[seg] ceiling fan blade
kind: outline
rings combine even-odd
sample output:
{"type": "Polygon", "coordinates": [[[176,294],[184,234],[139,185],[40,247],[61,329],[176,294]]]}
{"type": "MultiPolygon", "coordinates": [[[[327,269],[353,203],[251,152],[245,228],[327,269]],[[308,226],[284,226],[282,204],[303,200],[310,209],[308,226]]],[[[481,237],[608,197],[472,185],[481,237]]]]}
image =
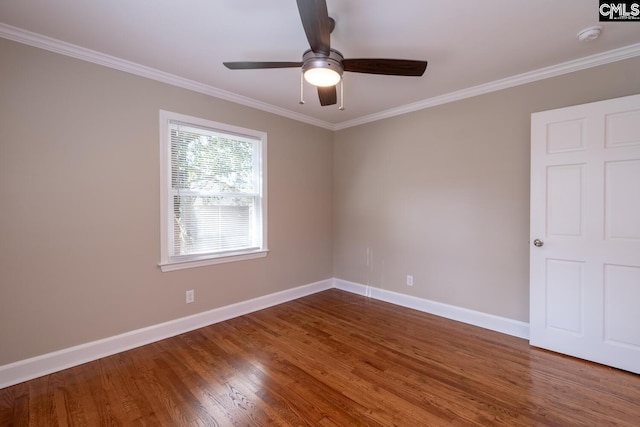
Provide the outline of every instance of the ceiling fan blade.
{"type": "Polygon", "coordinates": [[[303,62],[265,62],[247,61],[245,62],[225,62],[223,63],[227,68],[232,70],[247,69],[255,69],[278,68],[286,68],[301,67],[303,62]]]}
{"type": "Polygon", "coordinates": [[[314,53],[320,53],[328,56],[330,52],[330,45],[331,21],[328,15],[326,0],[297,0],[298,9],[301,19],[310,47],[314,53]]]}
{"type": "Polygon", "coordinates": [[[337,103],[337,93],[336,86],[329,86],[327,87],[317,87],[318,93],[319,98],[321,106],[333,105],[337,103]]]}
{"type": "Polygon", "coordinates": [[[423,76],[427,66],[427,61],[392,59],[360,58],[362,59],[343,59],[342,64],[345,71],[362,73],[404,76],[423,76]]]}

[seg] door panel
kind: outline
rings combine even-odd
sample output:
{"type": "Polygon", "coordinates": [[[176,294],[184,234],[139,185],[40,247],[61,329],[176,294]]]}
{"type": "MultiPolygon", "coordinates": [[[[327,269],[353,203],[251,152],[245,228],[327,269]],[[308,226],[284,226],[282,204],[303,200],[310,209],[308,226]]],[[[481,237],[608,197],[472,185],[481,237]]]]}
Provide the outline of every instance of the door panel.
{"type": "Polygon", "coordinates": [[[548,132],[547,149],[547,153],[551,154],[570,151],[583,150],[585,147],[583,135],[584,137],[584,119],[578,119],[576,120],[561,121],[556,123],[549,123],[547,128],[548,132]]]}
{"type": "Polygon", "coordinates": [[[604,312],[605,340],[610,343],[630,346],[640,350],[640,311],[637,306],[640,299],[640,268],[606,264],[604,271],[604,312]]]}
{"type": "Polygon", "coordinates": [[[546,259],[546,327],[558,329],[576,334],[583,334],[582,314],[584,310],[582,305],[584,288],[583,278],[584,262],[566,260],[546,259]]]}
{"type": "Polygon", "coordinates": [[[621,239],[640,240],[640,234],[640,198],[640,160],[605,162],[605,200],[606,235],[607,239],[621,239]]]}
{"type": "Polygon", "coordinates": [[[615,114],[607,114],[605,118],[606,122],[606,147],[610,148],[618,146],[632,145],[636,145],[640,144],[640,110],[633,110],[615,114]]]}
{"type": "Polygon", "coordinates": [[[532,114],[531,180],[530,323],[530,341],[533,345],[635,372],[640,372],[640,95],[532,114]],[[532,245],[535,239],[542,241],[538,246],[532,245]]]}
{"type": "Polygon", "coordinates": [[[581,237],[583,233],[583,216],[584,206],[583,202],[585,186],[584,175],[584,165],[559,165],[547,167],[547,235],[559,237],[581,237]]]}

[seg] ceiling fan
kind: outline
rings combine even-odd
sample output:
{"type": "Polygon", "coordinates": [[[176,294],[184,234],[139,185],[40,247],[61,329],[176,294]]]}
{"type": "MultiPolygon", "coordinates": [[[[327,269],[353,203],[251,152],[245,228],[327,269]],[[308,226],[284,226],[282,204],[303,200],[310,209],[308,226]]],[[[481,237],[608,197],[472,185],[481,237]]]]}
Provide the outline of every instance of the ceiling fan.
{"type": "Polygon", "coordinates": [[[322,106],[337,104],[337,93],[336,86],[342,79],[343,71],[362,73],[401,76],[422,76],[426,69],[427,61],[396,59],[370,58],[345,59],[340,52],[330,47],[330,34],[335,26],[335,21],[328,16],[326,0],[297,0],[297,4],[303,26],[311,49],[303,53],[302,62],[223,62],[226,67],[233,70],[244,69],[292,68],[301,67],[304,80],[317,87],[319,99],[322,106]]]}

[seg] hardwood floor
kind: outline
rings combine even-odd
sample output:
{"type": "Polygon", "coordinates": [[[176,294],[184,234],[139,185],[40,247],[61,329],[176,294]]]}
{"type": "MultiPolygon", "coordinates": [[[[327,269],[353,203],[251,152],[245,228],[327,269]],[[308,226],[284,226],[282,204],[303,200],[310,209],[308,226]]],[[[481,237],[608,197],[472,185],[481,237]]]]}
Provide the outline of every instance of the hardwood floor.
{"type": "Polygon", "coordinates": [[[225,426],[229,425],[256,426],[440,426],[493,425],[518,426],[640,426],[640,376],[529,347],[528,341],[335,290],[330,290],[0,390],[0,426],[225,426]]]}

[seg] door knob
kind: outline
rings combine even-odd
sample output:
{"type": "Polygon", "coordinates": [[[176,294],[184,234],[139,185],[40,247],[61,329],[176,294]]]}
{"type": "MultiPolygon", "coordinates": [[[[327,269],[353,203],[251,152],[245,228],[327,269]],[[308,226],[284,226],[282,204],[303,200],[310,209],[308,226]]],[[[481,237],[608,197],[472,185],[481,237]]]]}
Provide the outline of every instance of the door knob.
{"type": "Polygon", "coordinates": [[[535,239],[533,242],[533,245],[537,247],[542,247],[544,244],[544,242],[539,239],[535,239]]]}

